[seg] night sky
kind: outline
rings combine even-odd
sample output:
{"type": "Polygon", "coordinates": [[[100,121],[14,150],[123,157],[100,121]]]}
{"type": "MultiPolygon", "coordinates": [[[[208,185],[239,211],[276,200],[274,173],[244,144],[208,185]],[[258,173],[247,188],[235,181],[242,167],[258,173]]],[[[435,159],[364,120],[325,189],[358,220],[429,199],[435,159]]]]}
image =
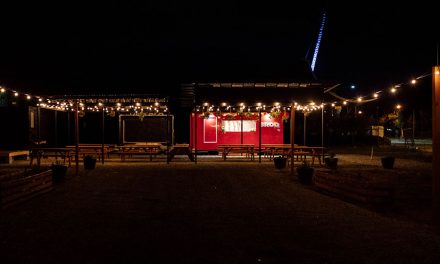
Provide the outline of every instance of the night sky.
{"type": "Polygon", "coordinates": [[[59,1],[55,3],[21,3],[15,0],[13,4],[1,4],[0,83],[10,88],[37,94],[95,93],[154,93],[165,89],[174,90],[183,82],[207,79],[226,81],[250,78],[263,72],[273,80],[290,78],[294,81],[302,78],[295,67],[303,62],[309,48],[312,53],[318,32],[322,11],[327,13],[327,22],[315,73],[318,79],[324,82],[355,83],[359,93],[368,93],[374,89],[383,89],[393,84],[407,81],[429,71],[436,62],[436,42],[440,37],[433,4],[418,2],[411,5],[402,3],[386,6],[379,2],[369,1],[335,6],[325,1],[304,4],[269,1],[258,3],[239,4],[234,1],[208,1],[190,4],[186,1],[108,1],[102,4],[59,1]]]}

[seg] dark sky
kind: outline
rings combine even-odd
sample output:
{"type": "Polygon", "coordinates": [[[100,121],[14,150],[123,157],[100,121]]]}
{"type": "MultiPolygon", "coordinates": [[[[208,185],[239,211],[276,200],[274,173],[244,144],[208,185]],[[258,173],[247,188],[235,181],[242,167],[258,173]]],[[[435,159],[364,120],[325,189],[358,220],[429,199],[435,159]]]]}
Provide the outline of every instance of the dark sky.
{"type": "Polygon", "coordinates": [[[327,23],[317,64],[316,75],[319,80],[358,84],[359,89],[379,89],[430,70],[435,62],[436,42],[439,38],[438,21],[435,17],[434,7],[427,3],[418,2],[406,5],[401,2],[388,6],[373,1],[357,2],[338,6],[319,1],[312,4],[286,3],[287,1],[267,1],[263,3],[236,3],[239,1],[205,1],[201,3],[190,3],[186,1],[108,1],[102,4],[82,3],[78,1],[47,3],[37,1],[31,4],[14,0],[14,4],[1,4],[0,82],[11,88],[45,94],[82,93],[88,92],[107,93],[147,93],[173,89],[182,81],[194,81],[208,77],[217,80],[240,76],[244,79],[264,73],[273,79],[282,79],[292,73],[292,81],[300,77],[295,65],[304,60],[307,50],[313,47],[318,32],[322,11],[327,12],[327,23]]]}

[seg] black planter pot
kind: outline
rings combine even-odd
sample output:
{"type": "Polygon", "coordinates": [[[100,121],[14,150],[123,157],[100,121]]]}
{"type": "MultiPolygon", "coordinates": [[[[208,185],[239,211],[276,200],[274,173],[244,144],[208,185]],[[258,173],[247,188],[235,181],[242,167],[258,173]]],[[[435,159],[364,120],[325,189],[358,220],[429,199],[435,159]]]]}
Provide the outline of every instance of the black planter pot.
{"type": "Polygon", "coordinates": [[[94,158],[90,156],[86,156],[84,159],[84,169],[89,170],[95,169],[96,165],[96,158],[94,158]]]}
{"type": "Polygon", "coordinates": [[[283,157],[276,157],[273,159],[274,161],[275,168],[280,169],[286,168],[287,158],[283,157]]]}
{"type": "Polygon", "coordinates": [[[389,157],[385,157],[381,158],[382,167],[386,169],[393,169],[395,160],[395,157],[393,157],[387,156],[389,157]]]}
{"type": "Polygon", "coordinates": [[[335,170],[337,169],[338,162],[338,158],[332,158],[328,157],[324,159],[325,165],[329,168],[335,170]]]}
{"type": "Polygon", "coordinates": [[[307,185],[311,185],[314,173],[314,168],[310,167],[299,167],[297,168],[297,172],[298,178],[300,183],[307,185]]]}
{"type": "Polygon", "coordinates": [[[51,166],[52,172],[52,178],[53,182],[58,183],[64,181],[67,171],[67,166],[63,165],[59,165],[57,164],[51,166]]]}

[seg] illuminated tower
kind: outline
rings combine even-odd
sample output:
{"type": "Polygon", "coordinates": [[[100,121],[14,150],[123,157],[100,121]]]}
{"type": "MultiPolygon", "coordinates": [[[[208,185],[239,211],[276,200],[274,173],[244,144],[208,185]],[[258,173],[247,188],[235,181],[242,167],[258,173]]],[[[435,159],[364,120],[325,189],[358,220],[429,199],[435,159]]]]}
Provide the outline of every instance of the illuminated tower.
{"type": "Polygon", "coordinates": [[[323,14],[320,29],[319,31],[317,40],[312,60],[311,65],[312,72],[314,72],[315,67],[319,50],[320,44],[322,37],[324,29],[326,17],[326,15],[324,12],[323,14]]]}

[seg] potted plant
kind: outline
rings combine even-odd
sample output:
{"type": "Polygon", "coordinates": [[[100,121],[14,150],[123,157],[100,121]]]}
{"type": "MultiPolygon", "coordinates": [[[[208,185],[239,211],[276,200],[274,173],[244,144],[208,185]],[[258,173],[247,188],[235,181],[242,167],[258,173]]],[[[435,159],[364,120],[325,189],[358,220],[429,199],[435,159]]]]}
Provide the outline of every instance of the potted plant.
{"type": "Polygon", "coordinates": [[[273,158],[274,162],[275,168],[280,169],[286,168],[287,158],[282,156],[278,156],[273,158]]]}
{"type": "Polygon", "coordinates": [[[329,168],[333,170],[335,170],[337,169],[338,159],[339,158],[335,158],[335,153],[331,153],[330,152],[329,157],[324,158],[325,165],[329,168]]]}
{"type": "Polygon", "coordinates": [[[298,177],[300,183],[308,185],[312,184],[312,181],[314,173],[314,168],[310,166],[308,162],[304,160],[302,164],[296,168],[298,177]]]}
{"type": "Polygon", "coordinates": [[[51,165],[52,174],[52,178],[53,182],[58,183],[64,181],[65,176],[67,172],[67,166],[56,161],[56,163],[51,165]]]}
{"type": "Polygon", "coordinates": [[[90,155],[86,155],[84,158],[84,169],[89,170],[91,170],[95,168],[96,164],[96,158],[94,158],[94,157],[90,155]]]}
{"type": "Polygon", "coordinates": [[[395,157],[393,156],[386,156],[381,158],[382,167],[386,169],[393,169],[394,164],[395,160],[395,157]]]}

